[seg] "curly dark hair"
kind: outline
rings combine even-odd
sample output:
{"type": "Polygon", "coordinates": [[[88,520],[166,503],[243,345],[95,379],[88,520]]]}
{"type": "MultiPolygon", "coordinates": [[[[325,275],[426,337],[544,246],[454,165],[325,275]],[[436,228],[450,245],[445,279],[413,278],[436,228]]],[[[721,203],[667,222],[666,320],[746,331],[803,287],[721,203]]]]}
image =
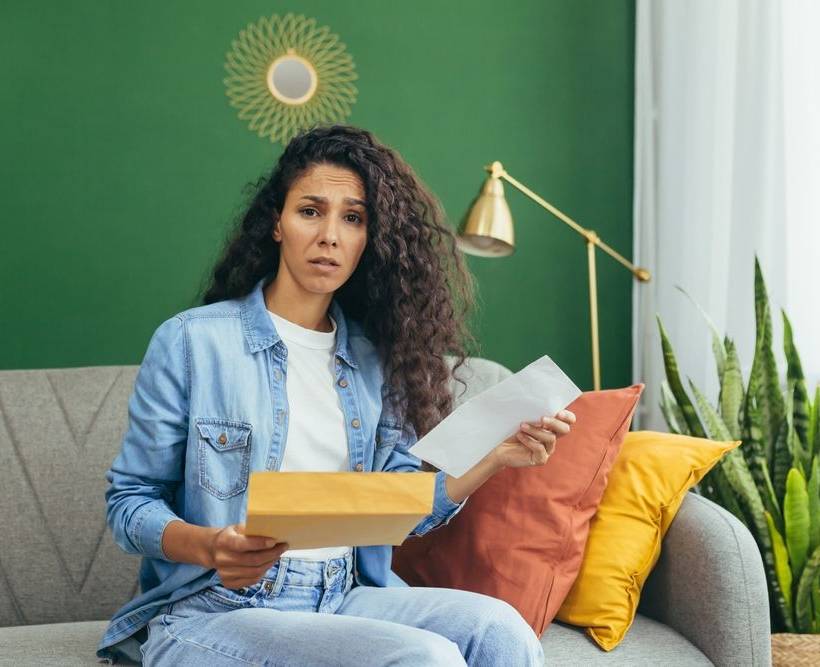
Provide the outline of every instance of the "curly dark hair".
{"type": "Polygon", "coordinates": [[[476,354],[477,344],[467,323],[475,305],[475,282],[456,246],[454,233],[444,221],[443,207],[396,151],[380,143],[370,131],[350,126],[337,124],[310,128],[292,138],[270,174],[250,185],[250,204],[238,218],[212,273],[201,303],[207,304],[248,294],[261,278],[278,270],[280,247],[270,236],[291,185],[316,164],[325,163],[347,168],[358,174],[364,185],[367,203],[367,245],[353,274],[334,294],[347,317],[359,320],[367,337],[373,342],[382,360],[387,390],[386,398],[420,438],[453,410],[453,398],[448,385],[451,376],[467,357],[476,354]],[[456,357],[450,368],[444,354],[456,357]]]}

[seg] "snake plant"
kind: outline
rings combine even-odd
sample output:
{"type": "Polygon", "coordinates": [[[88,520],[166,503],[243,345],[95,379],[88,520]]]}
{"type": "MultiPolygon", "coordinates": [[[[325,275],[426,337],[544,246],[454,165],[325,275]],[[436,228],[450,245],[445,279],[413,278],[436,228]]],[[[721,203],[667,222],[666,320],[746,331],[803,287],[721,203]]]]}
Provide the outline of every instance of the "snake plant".
{"type": "Polygon", "coordinates": [[[757,257],[755,257],[754,292],[756,341],[752,367],[745,385],[735,343],[727,336],[721,337],[706,313],[695,303],[710,328],[720,390],[714,406],[688,377],[690,395],[684,387],[670,340],[657,315],[666,376],[661,386],[661,410],[670,432],[719,440],[742,440],[741,446],[727,453],[694,490],[724,507],[742,521],[753,534],[761,552],[769,588],[773,632],[820,633],[820,383],[815,387],[813,399],[809,396],[790,321],[782,309],[784,351],[787,367],[781,381],[773,349],[771,312],[767,290],[757,257]]]}

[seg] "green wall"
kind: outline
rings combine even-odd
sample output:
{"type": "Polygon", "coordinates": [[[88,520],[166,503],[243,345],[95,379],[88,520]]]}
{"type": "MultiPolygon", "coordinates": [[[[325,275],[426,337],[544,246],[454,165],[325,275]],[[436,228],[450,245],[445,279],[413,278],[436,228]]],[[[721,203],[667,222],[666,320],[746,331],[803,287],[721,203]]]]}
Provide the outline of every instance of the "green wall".
{"type": "MultiPolygon", "coordinates": [[[[477,192],[489,161],[501,160],[510,173],[627,256],[631,256],[634,1],[630,0],[541,0],[449,2],[404,2],[319,0],[295,2],[80,1],[39,3],[5,0],[0,8],[0,57],[3,63],[0,135],[2,212],[0,279],[3,318],[0,369],[139,364],[152,331],[164,319],[190,305],[202,279],[212,265],[228,224],[243,203],[242,188],[272,166],[283,147],[259,138],[238,119],[223,90],[224,55],[238,31],[261,16],[292,11],[310,16],[340,35],[357,65],[359,97],[347,122],[369,129],[404,156],[442,201],[454,227],[477,192]]],[[[517,370],[544,353],[551,355],[583,390],[592,388],[585,245],[581,237],[508,185],[507,196],[516,224],[517,251],[506,259],[467,258],[480,286],[480,312],[474,324],[484,355],[517,370]]],[[[604,388],[630,384],[631,278],[621,267],[599,252],[599,314],[604,388]]]]}

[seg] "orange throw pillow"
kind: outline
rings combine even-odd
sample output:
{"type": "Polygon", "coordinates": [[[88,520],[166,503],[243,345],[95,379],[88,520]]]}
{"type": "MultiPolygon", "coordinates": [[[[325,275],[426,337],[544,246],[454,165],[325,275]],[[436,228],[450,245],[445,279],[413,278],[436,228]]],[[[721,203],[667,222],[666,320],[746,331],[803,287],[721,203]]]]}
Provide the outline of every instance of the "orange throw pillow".
{"type": "Polygon", "coordinates": [[[545,465],[531,468],[506,468],[493,476],[471,495],[468,503],[450,522],[422,536],[409,537],[393,551],[392,570],[411,586],[447,587],[483,593],[506,601],[516,608],[539,637],[553,619],[580,570],[591,520],[603,495],[609,471],[618,453],[644,386],[640,383],[620,389],[585,392],[567,407],[578,417],[569,434],[558,439],[554,452],[545,465]]]}

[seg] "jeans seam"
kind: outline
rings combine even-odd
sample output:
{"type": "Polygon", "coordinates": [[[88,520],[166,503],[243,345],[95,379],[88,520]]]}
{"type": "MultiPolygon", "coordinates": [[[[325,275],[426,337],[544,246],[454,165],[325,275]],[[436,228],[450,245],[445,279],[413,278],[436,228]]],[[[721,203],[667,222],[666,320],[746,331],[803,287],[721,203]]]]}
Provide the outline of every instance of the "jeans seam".
{"type": "Polygon", "coordinates": [[[211,596],[216,597],[218,602],[238,608],[242,608],[245,606],[244,601],[236,600],[227,597],[222,595],[216,591],[209,588],[207,588],[200,591],[205,597],[211,596]]]}
{"type": "Polygon", "coordinates": [[[200,643],[190,639],[183,638],[175,634],[170,629],[166,624],[164,627],[166,632],[174,641],[185,644],[190,644],[228,658],[237,660],[250,665],[254,665],[253,661],[238,657],[217,649],[200,643]]]}

